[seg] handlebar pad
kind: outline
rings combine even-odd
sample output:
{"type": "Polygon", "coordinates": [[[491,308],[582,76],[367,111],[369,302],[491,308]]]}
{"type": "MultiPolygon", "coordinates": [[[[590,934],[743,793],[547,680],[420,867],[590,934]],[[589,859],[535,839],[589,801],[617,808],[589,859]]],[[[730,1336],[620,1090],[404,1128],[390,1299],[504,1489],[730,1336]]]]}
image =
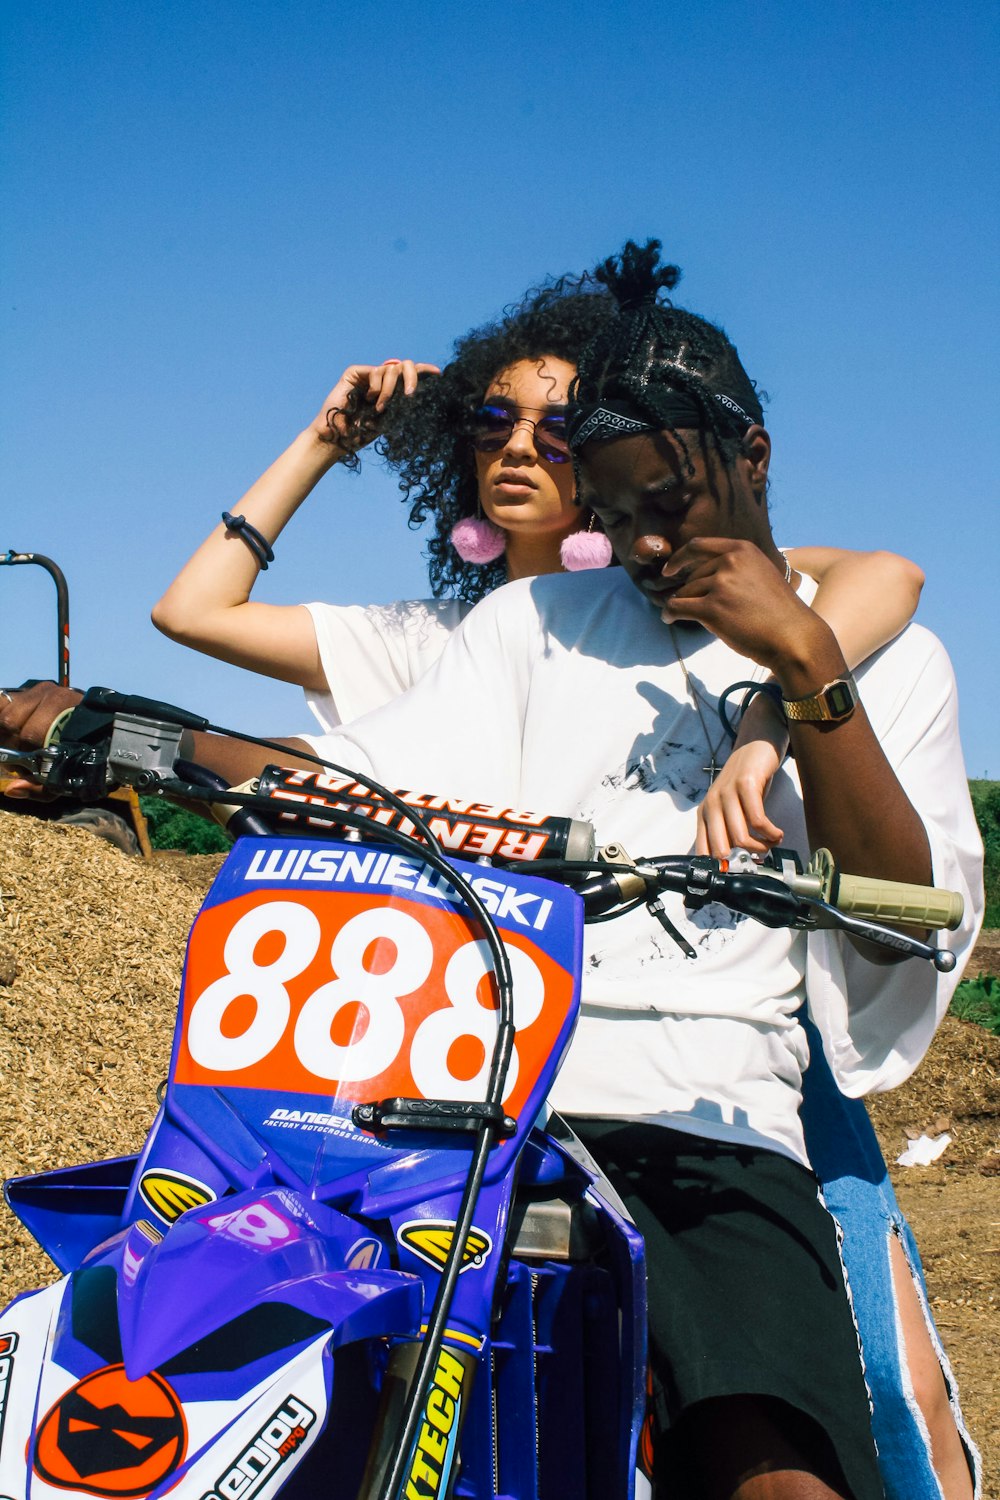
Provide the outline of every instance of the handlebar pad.
{"type": "Polygon", "coordinates": [[[925,928],[953,930],[959,926],[964,912],[964,901],[959,893],[937,888],[845,874],[840,874],[833,903],[839,910],[882,922],[925,928]]]}

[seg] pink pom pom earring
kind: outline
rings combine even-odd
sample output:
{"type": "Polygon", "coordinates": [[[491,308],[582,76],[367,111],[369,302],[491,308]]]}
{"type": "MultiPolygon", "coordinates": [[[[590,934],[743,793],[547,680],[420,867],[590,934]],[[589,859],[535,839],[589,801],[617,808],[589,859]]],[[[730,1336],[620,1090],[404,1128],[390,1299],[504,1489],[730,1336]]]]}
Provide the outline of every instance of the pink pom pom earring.
{"type": "Polygon", "coordinates": [[[451,544],[464,562],[476,565],[482,565],[495,561],[503,555],[506,545],[506,533],[480,514],[474,517],[463,517],[452,527],[450,534],[451,544]]]}
{"type": "Polygon", "coordinates": [[[574,531],[565,537],[560,546],[560,557],[563,568],[568,571],[581,571],[607,567],[611,563],[613,552],[609,538],[602,530],[595,530],[596,519],[592,512],[586,529],[574,531]]]}

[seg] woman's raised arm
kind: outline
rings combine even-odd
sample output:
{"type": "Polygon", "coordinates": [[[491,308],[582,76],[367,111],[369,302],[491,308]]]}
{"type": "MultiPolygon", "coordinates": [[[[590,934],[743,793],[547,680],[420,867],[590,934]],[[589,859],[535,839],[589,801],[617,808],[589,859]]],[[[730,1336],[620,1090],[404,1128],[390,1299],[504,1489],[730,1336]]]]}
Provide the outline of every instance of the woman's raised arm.
{"type": "MultiPolygon", "coordinates": [[[[319,692],[327,688],[310,614],[302,605],[269,605],[249,599],[262,564],[240,532],[218,525],[181,570],[152,611],[153,624],[174,640],[233,664],[319,692]]],[[[326,471],[375,437],[378,417],[397,389],[412,395],[422,374],[437,373],[437,366],[390,360],[378,366],[352,365],[345,371],[316,416],[254,484],[234,508],[271,546],[326,471]]]]}

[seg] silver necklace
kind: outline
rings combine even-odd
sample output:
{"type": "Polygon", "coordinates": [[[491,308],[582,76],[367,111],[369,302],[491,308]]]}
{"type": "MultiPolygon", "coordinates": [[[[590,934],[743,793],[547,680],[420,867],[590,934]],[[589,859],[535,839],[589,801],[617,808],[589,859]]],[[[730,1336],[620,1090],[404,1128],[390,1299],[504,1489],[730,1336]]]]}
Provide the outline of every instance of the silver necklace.
{"type": "MultiPolygon", "coordinates": [[[[702,700],[710,710],[715,711],[715,707],[699,693],[689,674],[685,661],[678,644],[673,624],[667,624],[674,650],[685,681],[687,691],[699,718],[709,753],[709,765],[700,768],[708,775],[710,787],[720,773],[722,768],[717,759],[718,753],[727,736],[726,728],[713,748],[706,720],[701,707],[702,700]]],[[[791,584],[792,568],[784,549],[778,549],[784,561],[784,580],[786,584],[791,584]]],[[[751,680],[756,680],[760,668],[756,667],[751,675],[751,680]]]]}
{"type": "MultiPolygon", "coordinates": [[[[717,759],[718,752],[727,736],[725,728],[717,743],[713,746],[700,700],[702,696],[691,679],[683,656],[680,650],[673,625],[669,623],[668,627],[676,656],[684,678],[688,695],[695,709],[703,731],[709,752],[709,764],[700,768],[708,775],[710,787],[722,769],[717,759]]],[[[706,699],[706,707],[713,708],[706,699]]]]}

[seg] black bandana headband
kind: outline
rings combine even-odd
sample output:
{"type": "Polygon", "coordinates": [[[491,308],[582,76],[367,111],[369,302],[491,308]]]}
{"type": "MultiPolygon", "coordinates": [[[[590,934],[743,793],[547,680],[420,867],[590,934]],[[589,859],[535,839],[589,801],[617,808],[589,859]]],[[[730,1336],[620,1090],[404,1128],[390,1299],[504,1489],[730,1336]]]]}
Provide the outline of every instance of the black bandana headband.
{"type": "MultiPolygon", "coordinates": [[[[684,392],[660,388],[658,395],[663,408],[659,419],[652,422],[636,403],[627,399],[603,398],[600,402],[577,405],[571,408],[567,418],[567,440],[571,450],[576,451],[589,441],[605,441],[639,433],[660,431],[665,429],[701,429],[707,425],[704,410],[695,399],[684,392]]],[[[721,405],[730,423],[744,432],[760,419],[750,416],[732,397],[713,392],[713,399],[721,405]]]]}

